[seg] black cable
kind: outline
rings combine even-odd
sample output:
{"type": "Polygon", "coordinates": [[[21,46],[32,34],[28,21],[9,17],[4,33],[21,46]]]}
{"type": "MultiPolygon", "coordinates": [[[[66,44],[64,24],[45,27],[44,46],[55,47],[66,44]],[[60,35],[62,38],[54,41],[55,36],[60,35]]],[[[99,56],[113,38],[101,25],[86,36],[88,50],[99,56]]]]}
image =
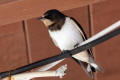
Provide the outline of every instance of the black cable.
{"type": "Polygon", "coordinates": [[[51,63],[58,60],[62,60],[60,59],[71,57],[71,55],[76,54],[79,52],[84,51],[82,50],[86,50],[95,46],[96,45],[97,45],[113,37],[119,34],[120,34],[120,28],[119,28],[115,30],[97,39],[86,44],[74,49],[69,51],[70,52],[65,52],[52,57],[47,58],[36,62],[31,64],[25,65],[27,66],[20,67],[14,70],[3,72],[0,73],[0,78],[4,78],[9,76],[12,75],[13,75],[27,71],[41,66],[51,63]]]}

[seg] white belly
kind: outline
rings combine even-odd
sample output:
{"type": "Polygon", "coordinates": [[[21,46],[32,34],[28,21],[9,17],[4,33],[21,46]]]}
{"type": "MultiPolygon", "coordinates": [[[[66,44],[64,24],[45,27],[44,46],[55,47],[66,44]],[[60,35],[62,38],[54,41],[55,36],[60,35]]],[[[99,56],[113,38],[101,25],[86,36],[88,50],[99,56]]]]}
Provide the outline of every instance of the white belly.
{"type": "Polygon", "coordinates": [[[78,29],[72,24],[68,22],[66,22],[63,26],[61,30],[59,31],[51,31],[53,32],[49,31],[49,33],[51,37],[54,41],[52,42],[56,42],[54,43],[62,50],[70,50],[74,48],[74,44],[75,45],[78,43],[84,42],[83,41],[82,37],[78,29]]]}
{"type": "MultiPolygon", "coordinates": [[[[78,43],[84,42],[83,41],[83,39],[82,35],[76,26],[70,22],[70,20],[69,18],[67,22],[67,19],[61,30],[57,31],[49,31],[49,33],[53,41],[56,45],[56,46],[60,48],[61,51],[65,50],[69,50],[74,49],[74,46],[78,43]]],[[[77,59],[82,61],[89,62],[89,58],[88,53],[87,51],[84,51],[78,54],[72,56],[77,59]]]]}
{"type": "Polygon", "coordinates": [[[72,56],[73,57],[79,60],[89,63],[89,59],[88,52],[87,51],[83,51],[79,53],[72,56]]]}

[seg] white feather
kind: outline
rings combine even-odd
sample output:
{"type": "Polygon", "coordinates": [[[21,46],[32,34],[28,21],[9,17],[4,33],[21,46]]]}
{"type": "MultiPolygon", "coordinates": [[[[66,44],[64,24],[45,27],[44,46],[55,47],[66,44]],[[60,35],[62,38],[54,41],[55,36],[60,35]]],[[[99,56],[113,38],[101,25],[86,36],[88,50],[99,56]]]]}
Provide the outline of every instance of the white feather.
{"type": "Polygon", "coordinates": [[[58,47],[62,50],[69,50],[73,49],[75,44],[83,42],[82,35],[81,37],[79,30],[74,26],[75,25],[71,23],[71,19],[67,17],[65,21],[65,23],[62,28],[61,30],[57,31],[50,31],[49,29],[49,33],[52,39],[56,41],[54,42],[56,42],[58,47]]]}
{"type": "Polygon", "coordinates": [[[94,63],[91,63],[89,64],[95,68],[98,68],[98,65],[94,63]]]}
{"type": "Polygon", "coordinates": [[[89,64],[87,67],[87,71],[90,72],[91,70],[91,68],[89,64]]]}

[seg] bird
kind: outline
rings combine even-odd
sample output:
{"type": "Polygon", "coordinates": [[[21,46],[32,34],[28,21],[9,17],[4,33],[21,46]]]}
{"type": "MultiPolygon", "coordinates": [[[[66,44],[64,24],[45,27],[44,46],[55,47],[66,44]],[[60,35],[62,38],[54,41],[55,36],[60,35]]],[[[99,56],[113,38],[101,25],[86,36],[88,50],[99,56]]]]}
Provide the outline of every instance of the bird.
{"type": "MultiPolygon", "coordinates": [[[[70,17],[64,14],[58,10],[56,9],[51,9],[47,11],[42,15],[42,16],[38,18],[41,22],[42,21],[45,26],[46,28],[47,26],[48,32],[49,34],[51,39],[55,45],[57,47],[63,52],[71,50],[78,47],[79,45],[80,44],[87,39],[87,37],[81,25],[72,17],[70,17]]],[[[100,71],[103,72],[103,69],[97,64],[95,60],[92,52],[91,49],[89,49],[84,51],[77,53],[79,54],[71,55],[72,59],[78,63],[83,69],[91,79],[94,79],[94,72],[100,71]]]]}

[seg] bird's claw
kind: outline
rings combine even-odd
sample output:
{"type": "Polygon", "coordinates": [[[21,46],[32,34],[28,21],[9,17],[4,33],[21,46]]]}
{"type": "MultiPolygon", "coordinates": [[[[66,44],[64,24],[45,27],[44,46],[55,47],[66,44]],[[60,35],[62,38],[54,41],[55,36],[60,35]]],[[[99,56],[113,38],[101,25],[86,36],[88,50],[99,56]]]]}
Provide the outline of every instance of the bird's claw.
{"type": "Polygon", "coordinates": [[[78,48],[79,47],[79,43],[78,43],[74,45],[74,48],[78,48]]]}
{"type": "Polygon", "coordinates": [[[62,53],[66,53],[70,52],[70,50],[63,50],[62,53]]]}

